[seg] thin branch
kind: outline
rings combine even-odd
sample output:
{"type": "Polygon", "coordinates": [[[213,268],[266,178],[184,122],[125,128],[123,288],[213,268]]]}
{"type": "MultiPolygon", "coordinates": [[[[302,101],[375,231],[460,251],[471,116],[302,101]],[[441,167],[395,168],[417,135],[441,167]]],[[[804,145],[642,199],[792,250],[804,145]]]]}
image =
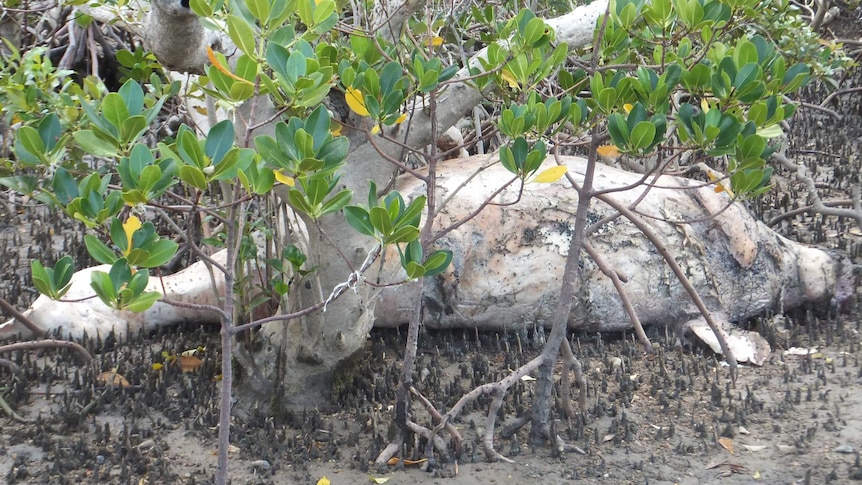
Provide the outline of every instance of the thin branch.
{"type": "Polygon", "coordinates": [[[738,371],[738,365],[733,353],[706,305],[677,262],[666,246],[645,221],[623,204],[607,196],[600,196],[599,199],[616,210],[624,217],[631,221],[652,244],[667,263],[706,321],[715,334],[720,344],[723,354],[729,365],[732,382],[735,388],[738,371]]]}
{"type": "Polygon", "coordinates": [[[615,288],[631,321],[637,336],[648,353],[652,353],[653,349],[652,345],[645,333],[643,327],[619,276],[616,271],[609,267],[603,258],[588,241],[585,241],[584,248],[597,265],[602,272],[612,281],[615,288]]]}

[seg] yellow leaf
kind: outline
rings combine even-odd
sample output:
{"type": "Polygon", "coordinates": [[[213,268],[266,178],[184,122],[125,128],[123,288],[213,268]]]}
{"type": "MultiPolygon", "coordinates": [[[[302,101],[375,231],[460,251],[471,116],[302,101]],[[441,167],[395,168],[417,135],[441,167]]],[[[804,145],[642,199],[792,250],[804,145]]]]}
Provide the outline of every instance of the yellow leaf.
{"type": "Polygon", "coordinates": [[[153,363],[152,365],[152,369],[155,371],[158,371],[160,370],[165,366],[161,363],[153,363]]]}
{"type": "Polygon", "coordinates": [[[403,113],[396,119],[395,124],[400,124],[404,122],[407,118],[407,112],[403,113]]]}
{"type": "Polygon", "coordinates": [[[371,134],[374,135],[379,134],[381,130],[380,125],[374,125],[371,130],[371,134]]]}
{"type": "Polygon", "coordinates": [[[132,248],[132,244],[133,236],[136,231],[141,228],[142,224],[140,220],[137,216],[131,215],[126,221],[123,225],[124,232],[127,238],[127,246],[124,251],[125,256],[131,253],[132,248]]]}
{"type": "Polygon", "coordinates": [[[705,98],[704,97],[701,101],[701,108],[704,113],[708,112],[710,110],[710,106],[707,99],[705,98]]]}
{"type": "Polygon", "coordinates": [[[278,170],[273,170],[275,178],[278,182],[282,183],[291,187],[295,187],[295,180],[291,177],[278,170]]]}
{"type": "Polygon", "coordinates": [[[618,148],[614,145],[603,145],[596,149],[598,156],[602,157],[614,159],[622,155],[618,148]]]}
{"type": "Polygon", "coordinates": [[[504,68],[501,72],[501,78],[514,90],[520,90],[520,86],[517,80],[512,73],[508,69],[504,68]]]}
{"type": "Polygon", "coordinates": [[[759,471],[755,471],[754,475],[751,477],[755,480],[759,480],[761,477],[761,475],[759,471]]]}
{"type": "Polygon", "coordinates": [[[352,87],[348,87],[345,95],[345,99],[349,107],[357,114],[361,116],[369,116],[369,113],[366,107],[362,92],[352,87]]]}
{"type": "Polygon", "coordinates": [[[567,171],[567,167],[562,165],[558,165],[547,169],[538,174],[532,181],[536,183],[551,183],[555,182],[565,175],[567,171]]]}
{"type": "Polygon", "coordinates": [[[330,128],[330,132],[333,137],[336,137],[341,136],[343,127],[342,125],[337,123],[333,123],[330,128]]]}
{"type": "Polygon", "coordinates": [[[391,477],[374,477],[369,475],[369,478],[373,483],[380,484],[386,483],[391,477]]]}
{"type": "Polygon", "coordinates": [[[428,39],[428,43],[430,47],[435,47],[439,46],[443,44],[443,38],[439,36],[432,36],[428,39]]]}
{"type": "Polygon", "coordinates": [[[623,108],[626,113],[626,114],[630,113],[633,108],[633,105],[629,103],[627,103],[623,105],[623,108]]]}
{"type": "Polygon", "coordinates": [[[325,476],[323,476],[323,477],[319,479],[316,485],[330,485],[330,480],[325,476]]]}
{"type": "Polygon", "coordinates": [[[209,60],[215,68],[230,78],[249,85],[253,85],[251,82],[234,74],[223,65],[219,61],[215,53],[210,46],[207,46],[207,55],[209,60]]]}

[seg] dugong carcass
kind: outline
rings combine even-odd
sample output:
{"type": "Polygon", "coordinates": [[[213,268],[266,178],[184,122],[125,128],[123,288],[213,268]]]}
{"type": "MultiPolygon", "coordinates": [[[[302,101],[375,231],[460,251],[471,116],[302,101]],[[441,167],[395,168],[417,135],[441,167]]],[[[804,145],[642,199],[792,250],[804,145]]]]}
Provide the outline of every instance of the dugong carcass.
{"type": "MultiPolygon", "coordinates": [[[[811,302],[849,299],[854,289],[853,264],[839,254],[790,241],[753,218],[741,203],[730,203],[728,196],[701,182],[673,176],[649,177],[643,184],[641,175],[599,164],[594,183],[596,189],[619,189],[605,194],[643,215],[664,245],[669,248],[709,307],[734,321],[811,302]]],[[[423,282],[425,308],[424,323],[430,328],[475,327],[482,330],[531,328],[547,324],[555,306],[578,196],[565,179],[552,184],[527,183],[516,205],[488,205],[477,217],[441,237],[435,244],[453,251],[453,263],[445,273],[423,282]]],[[[698,314],[690,299],[655,248],[629,220],[619,217],[599,227],[588,237],[592,245],[621,280],[642,323],[664,325],[683,322],[698,314]]],[[[216,313],[159,304],[141,314],[111,310],[95,298],[74,303],[56,302],[41,296],[25,313],[39,327],[70,339],[116,331],[119,336],[184,321],[219,322],[216,313]]],[[[445,201],[435,226],[438,231],[471,213],[512,176],[498,163],[490,163],[488,156],[451,160],[442,165],[437,178],[439,205],[445,201]]],[[[586,254],[582,255],[580,287],[569,322],[570,328],[609,331],[632,328],[615,287],[586,254]]],[[[224,282],[199,262],[174,275],[150,279],[151,290],[164,292],[172,300],[216,305],[224,282]]],[[[406,324],[414,307],[415,288],[406,285],[381,291],[375,306],[376,326],[388,327],[406,324]]],[[[389,249],[382,270],[375,264],[365,276],[382,282],[403,280],[396,251],[389,249]]],[[[91,296],[89,268],[76,273],[67,300],[91,296]]],[[[399,179],[397,188],[406,198],[424,193],[424,183],[407,175],[399,179]]],[[[578,157],[560,157],[576,181],[582,179],[587,161],[578,157]]],[[[0,339],[30,333],[14,319],[0,325],[0,339]]],[[[588,218],[593,222],[615,213],[606,203],[594,199],[588,218]]],[[[499,194],[493,201],[503,203],[517,199],[519,187],[513,186],[499,194]]],[[[223,262],[224,253],[215,254],[223,262]]]]}

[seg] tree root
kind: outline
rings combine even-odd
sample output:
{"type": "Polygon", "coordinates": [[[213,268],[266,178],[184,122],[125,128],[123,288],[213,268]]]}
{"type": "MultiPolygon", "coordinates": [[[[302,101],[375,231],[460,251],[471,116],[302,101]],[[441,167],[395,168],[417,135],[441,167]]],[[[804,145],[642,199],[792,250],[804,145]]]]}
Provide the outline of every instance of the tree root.
{"type": "Polygon", "coordinates": [[[59,340],[47,339],[49,340],[44,340],[28,342],[21,342],[0,346],[0,353],[9,352],[17,350],[30,350],[40,348],[67,348],[77,351],[84,359],[87,363],[91,363],[93,358],[87,350],[82,346],[74,342],[59,340]]]}
{"type": "Polygon", "coordinates": [[[461,447],[463,440],[459,432],[451,422],[442,415],[439,412],[415,387],[411,387],[410,392],[419,399],[434,421],[438,423],[434,429],[434,433],[438,432],[441,428],[446,430],[455,442],[455,456],[459,456],[461,451],[461,447]]]}
{"type": "Polygon", "coordinates": [[[586,395],[586,380],[583,374],[582,366],[575,356],[568,341],[565,339],[561,346],[561,358],[564,364],[562,371],[560,385],[563,408],[568,419],[577,419],[578,415],[572,407],[570,396],[570,371],[574,373],[575,378],[575,382],[578,387],[578,404],[581,417],[585,415],[587,410],[586,395]]]}
{"type": "Polygon", "coordinates": [[[781,153],[776,152],[771,155],[772,159],[778,162],[784,167],[792,172],[797,179],[805,184],[809,196],[812,202],[811,207],[816,212],[826,216],[846,217],[852,219],[859,228],[862,228],[862,202],[860,202],[860,188],[857,183],[853,187],[851,208],[847,209],[827,206],[820,198],[814,179],[808,173],[808,171],[804,164],[796,164],[781,153]]]}
{"type": "MultiPolygon", "coordinates": [[[[549,358],[549,354],[543,353],[518,368],[499,381],[481,385],[462,396],[448,412],[442,415],[416,390],[411,387],[411,393],[421,401],[435,421],[439,421],[432,431],[408,421],[408,426],[410,430],[419,434],[429,440],[429,462],[432,458],[430,451],[431,445],[439,451],[442,440],[435,434],[444,428],[452,437],[458,448],[462,439],[451,424],[452,420],[460,414],[466,406],[484,395],[493,396],[485,420],[481,444],[487,460],[514,463],[514,461],[498,452],[494,445],[494,434],[496,427],[497,414],[509,389],[523,377],[537,370],[549,358]]],[[[574,373],[575,381],[579,388],[578,397],[579,408],[582,413],[586,412],[586,380],[583,375],[581,365],[575,357],[568,342],[564,341],[562,355],[564,364],[561,384],[564,388],[564,401],[568,402],[570,380],[568,375],[570,371],[574,373]]],[[[567,444],[555,432],[547,433],[548,440],[557,452],[584,452],[580,448],[567,444]]],[[[400,445],[393,443],[385,448],[376,461],[377,466],[385,463],[400,450],[400,445]]],[[[506,429],[519,428],[531,420],[532,414],[529,410],[526,415],[519,417],[514,425],[510,424],[506,429]]],[[[567,413],[569,417],[576,417],[576,412],[572,408],[567,413]]],[[[507,436],[505,429],[502,435],[507,436]]],[[[460,448],[455,457],[460,453],[460,448]]]]}
{"type": "Polygon", "coordinates": [[[20,312],[4,298],[0,297],[0,307],[28,329],[37,337],[42,337],[45,335],[45,331],[33,322],[26,316],[20,312]]]}

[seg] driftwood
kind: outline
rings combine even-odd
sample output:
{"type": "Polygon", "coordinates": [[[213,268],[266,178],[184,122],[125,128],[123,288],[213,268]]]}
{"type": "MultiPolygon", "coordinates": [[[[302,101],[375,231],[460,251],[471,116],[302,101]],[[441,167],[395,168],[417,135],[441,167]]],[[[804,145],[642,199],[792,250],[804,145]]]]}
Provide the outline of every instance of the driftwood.
{"type": "MultiPolygon", "coordinates": [[[[607,195],[628,205],[647,192],[636,207],[675,256],[709,307],[734,322],[772,310],[780,310],[811,302],[843,301],[853,293],[853,267],[844,256],[787,240],[751,217],[743,205],[729,202],[727,196],[690,179],[663,176],[636,187],[607,195]]],[[[424,282],[425,323],[429,328],[532,329],[546,323],[556,300],[576,193],[560,181],[554,184],[527,184],[517,205],[489,205],[476,218],[439,238],[437,245],[453,250],[454,260],[448,272],[424,282]]],[[[681,325],[699,314],[656,250],[630,222],[619,217],[596,229],[590,239],[593,248],[618,275],[643,324],[681,325]]],[[[77,302],[55,302],[41,296],[25,313],[39,327],[72,339],[115,331],[119,336],[185,321],[218,323],[218,314],[160,303],[142,314],[113,311],[95,298],[77,302]]],[[[443,165],[438,179],[440,199],[447,201],[437,225],[439,229],[470,214],[512,176],[498,164],[491,165],[487,156],[449,161],[443,165]]],[[[632,328],[619,296],[609,278],[585,255],[583,276],[569,328],[610,331],[632,328]]],[[[215,273],[216,292],[208,266],[198,262],[178,274],[150,280],[151,290],[163,291],[168,299],[186,303],[217,304],[222,277],[215,273]]],[[[376,326],[391,327],[407,323],[412,308],[413,283],[384,290],[375,305],[376,326]]],[[[600,190],[637,185],[643,177],[600,164],[595,183],[600,190]]],[[[371,281],[386,283],[404,279],[394,249],[384,254],[384,263],[365,275],[371,281]]],[[[89,268],[76,273],[67,300],[91,296],[89,268]]],[[[402,177],[397,188],[407,197],[425,193],[421,183],[411,177],[402,177]]],[[[0,339],[29,333],[21,324],[12,319],[0,326],[0,339]]],[[[581,176],[586,161],[577,157],[562,157],[576,180],[581,176]]],[[[590,217],[594,222],[615,213],[605,203],[596,200],[590,217]]],[[[519,188],[510,187],[493,200],[499,202],[515,201],[519,188]]]]}

